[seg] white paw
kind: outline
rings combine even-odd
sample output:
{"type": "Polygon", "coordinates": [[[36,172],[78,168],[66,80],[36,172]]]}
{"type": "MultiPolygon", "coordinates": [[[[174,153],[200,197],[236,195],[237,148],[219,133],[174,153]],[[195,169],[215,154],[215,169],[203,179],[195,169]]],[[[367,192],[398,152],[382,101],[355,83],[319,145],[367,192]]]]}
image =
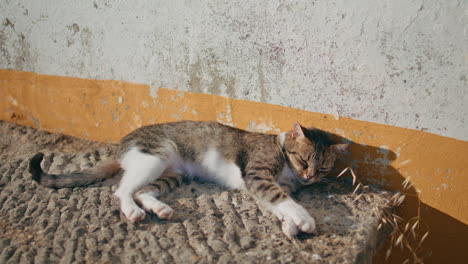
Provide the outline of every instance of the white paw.
{"type": "Polygon", "coordinates": [[[308,233],[312,233],[316,230],[315,222],[314,218],[310,216],[306,211],[305,214],[300,213],[296,214],[292,214],[289,216],[285,216],[284,221],[293,223],[300,231],[308,233]]]}
{"type": "Polygon", "coordinates": [[[128,220],[135,222],[140,221],[144,219],[146,214],[144,210],[136,206],[131,206],[133,207],[122,207],[122,211],[128,220]]]}
{"type": "Polygon", "coordinates": [[[156,214],[161,219],[168,219],[172,216],[173,212],[173,209],[167,205],[163,203],[158,204],[160,205],[156,205],[151,208],[152,212],[156,214]]]}
{"type": "Polygon", "coordinates": [[[125,193],[122,188],[118,188],[114,194],[114,195],[119,198],[120,202],[120,207],[122,212],[126,217],[128,219],[133,222],[140,221],[144,219],[146,215],[146,212],[136,204],[134,200],[131,195],[125,195],[125,193]]]}
{"type": "Polygon", "coordinates": [[[157,215],[160,219],[168,219],[172,216],[173,212],[173,209],[166,204],[160,201],[150,194],[146,193],[143,193],[138,195],[138,199],[144,209],[148,212],[152,212],[157,215]]]}
{"type": "Polygon", "coordinates": [[[289,219],[283,219],[282,224],[282,230],[285,235],[290,238],[291,238],[295,236],[299,233],[299,229],[297,227],[294,222],[289,219]]]}
{"type": "Polygon", "coordinates": [[[134,201],[132,198],[128,199],[120,199],[121,205],[121,210],[128,220],[135,222],[144,219],[145,215],[146,215],[145,211],[138,206],[134,201]]]}
{"type": "Polygon", "coordinates": [[[307,210],[295,202],[291,198],[278,204],[276,208],[282,216],[283,224],[282,228],[284,233],[289,236],[294,233],[299,233],[293,228],[295,227],[299,230],[303,232],[309,233],[313,233],[315,231],[316,227],[314,218],[307,212],[307,210]]]}

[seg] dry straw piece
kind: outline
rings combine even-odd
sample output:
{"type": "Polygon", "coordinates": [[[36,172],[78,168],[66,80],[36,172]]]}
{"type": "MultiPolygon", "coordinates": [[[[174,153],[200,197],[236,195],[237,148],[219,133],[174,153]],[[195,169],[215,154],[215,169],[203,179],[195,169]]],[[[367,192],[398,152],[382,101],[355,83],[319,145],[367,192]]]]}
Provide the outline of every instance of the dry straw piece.
{"type": "MultiPolygon", "coordinates": [[[[421,231],[420,202],[418,198],[418,211],[416,216],[408,220],[406,220],[394,213],[395,209],[403,204],[408,196],[416,198],[420,191],[415,188],[410,181],[412,177],[407,177],[402,183],[401,191],[397,192],[390,198],[386,209],[383,210],[382,216],[377,228],[379,230],[388,225],[393,231],[390,237],[390,242],[385,254],[385,258],[387,261],[395,247],[399,247],[401,251],[407,251],[410,256],[402,263],[423,263],[422,254],[422,244],[429,234],[429,231],[425,232],[424,235],[420,236],[421,231]],[[416,194],[410,194],[411,187],[415,190],[416,194]]],[[[357,201],[364,193],[361,191],[370,188],[360,181],[351,167],[346,167],[335,177],[339,178],[349,171],[352,177],[352,186],[355,186],[352,194],[357,195],[353,202],[357,201]],[[357,194],[360,189],[361,193],[357,194]]]]}

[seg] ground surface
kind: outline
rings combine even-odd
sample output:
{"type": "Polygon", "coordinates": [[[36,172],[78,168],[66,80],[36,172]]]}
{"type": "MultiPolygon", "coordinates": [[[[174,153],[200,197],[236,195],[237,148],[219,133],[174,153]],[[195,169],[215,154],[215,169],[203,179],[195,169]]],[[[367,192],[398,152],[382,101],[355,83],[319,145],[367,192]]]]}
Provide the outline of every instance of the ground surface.
{"type": "Polygon", "coordinates": [[[176,211],[171,221],[159,221],[156,216],[147,216],[143,222],[135,224],[128,222],[118,209],[117,199],[112,196],[112,187],[81,188],[54,190],[43,187],[33,182],[27,170],[29,158],[38,151],[43,151],[47,157],[43,163],[45,169],[52,172],[69,171],[92,166],[110,156],[116,146],[71,138],[58,134],[52,134],[0,121],[0,263],[139,263],[143,262],[156,263],[287,263],[363,263],[368,262],[381,239],[377,231],[380,212],[385,205],[388,195],[376,189],[371,189],[354,203],[353,187],[343,182],[334,181],[316,184],[298,193],[296,197],[315,217],[318,228],[318,235],[300,235],[298,239],[289,240],[281,232],[280,224],[273,215],[260,206],[246,193],[225,191],[210,184],[188,184],[176,192],[161,198],[176,211]]]}

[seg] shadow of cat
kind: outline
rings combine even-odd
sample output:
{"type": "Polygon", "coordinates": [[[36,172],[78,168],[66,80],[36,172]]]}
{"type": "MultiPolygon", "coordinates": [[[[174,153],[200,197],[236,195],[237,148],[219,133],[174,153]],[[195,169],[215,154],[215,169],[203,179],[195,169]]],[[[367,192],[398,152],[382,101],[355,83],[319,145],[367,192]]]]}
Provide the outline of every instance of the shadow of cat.
{"type": "MultiPolygon", "coordinates": [[[[330,177],[337,175],[347,167],[351,167],[359,180],[363,183],[394,192],[401,192],[406,197],[402,204],[393,208],[393,213],[403,218],[398,225],[402,231],[409,220],[419,222],[416,231],[416,238],[408,241],[410,249],[392,246],[394,251],[387,261],[391,263],[401,263],[408,259],[415,261],[414,254],[423,259],[429,259],[434,263],[446,261],[446,256],[451,256],[452,262],[465,261],[468,256],[468,252],[462,246],[468,244],[468,226],[461,221],[441,211],[436,209],[420,200],[419,194],[410,180],[403,186],[407,177],[412,175],[402,176],[392,163],[397,157],[396,153],[385,148],[361,144],[335,134],[329,133],[336,143],[352,143],[348,153],[336,161],[335,169],[330,173],[330,177]],[[429,231],[429,235],[425,241],[422,248],[418,246],[419,242],[424,234],[429,231]]],[[[385,251],[389,246],[390,241],[386,241],[374,258],[374,263],[381,263],[385,261],[385,251]]],[[[348,171],[343,177],[344,184],[352,185],[352,175],[348,171]]],[[[348,188],[352,192],[355,188],[348,188]]]]}

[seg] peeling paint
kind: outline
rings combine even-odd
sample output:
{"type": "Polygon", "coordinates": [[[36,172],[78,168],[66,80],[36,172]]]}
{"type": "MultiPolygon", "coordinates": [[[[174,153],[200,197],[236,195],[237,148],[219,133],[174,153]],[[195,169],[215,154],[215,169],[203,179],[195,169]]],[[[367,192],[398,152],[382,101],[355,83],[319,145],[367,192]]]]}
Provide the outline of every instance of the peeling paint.
{"type": "Polygon", "coordinates": [[[401,153],[401,147],[397,147],[395,151],[396,156],[399,157],[400,157],[401,153]]]}
{"type": "Polygon", "coordinates": [[[11,96],[9,96],[8,99],[14,106],[18,106],[18,103],[16,99],[11,96]]]}
{"type": "Polygon", "coordinates": [[[258,123],[252,120],[250,120],[248,125],[246,129],[249,131],[256,132],[266,133],[271,132],[277,132],[279,129],[274,128],[273,124],[271,122],[268,124],[264,122],[258,123]]]}
{"type": "Polygon", "coordinates": [[[176,113],[169,115],[174,118],[178,121],[182,120],[181,115],[179,113],[176,113]]]}
{"type": "Polygon", "coordinates": [[[337,128],[335,128],[335,133],[336,133],[344,137],[346,137],[346,133],[343,129],[337,128]]]}
{"type": "Polygon", "coordinates": [[[340,119],[340,115],[338,111],[338,108],[336,104],[333,104],[333,108],[331,109],[331,113],[333,116],[335,120],[339,120],[340,119]]]}
{"type": "Polygon", "coordinates": [[[151,86],[149,87],[150,95],[151,97],[155,99],[158,97],[158,90],[159,88],[157,87],[151,86]]]}
{"type": "Polygon", "coordinates": [[[231,105],[229,102],[226,106],[226,112],[224,112],[218,113],[216,121],[223,124],[232,126],[236,126],[233,123],[232,115],[231,110],[231,105]]]}

